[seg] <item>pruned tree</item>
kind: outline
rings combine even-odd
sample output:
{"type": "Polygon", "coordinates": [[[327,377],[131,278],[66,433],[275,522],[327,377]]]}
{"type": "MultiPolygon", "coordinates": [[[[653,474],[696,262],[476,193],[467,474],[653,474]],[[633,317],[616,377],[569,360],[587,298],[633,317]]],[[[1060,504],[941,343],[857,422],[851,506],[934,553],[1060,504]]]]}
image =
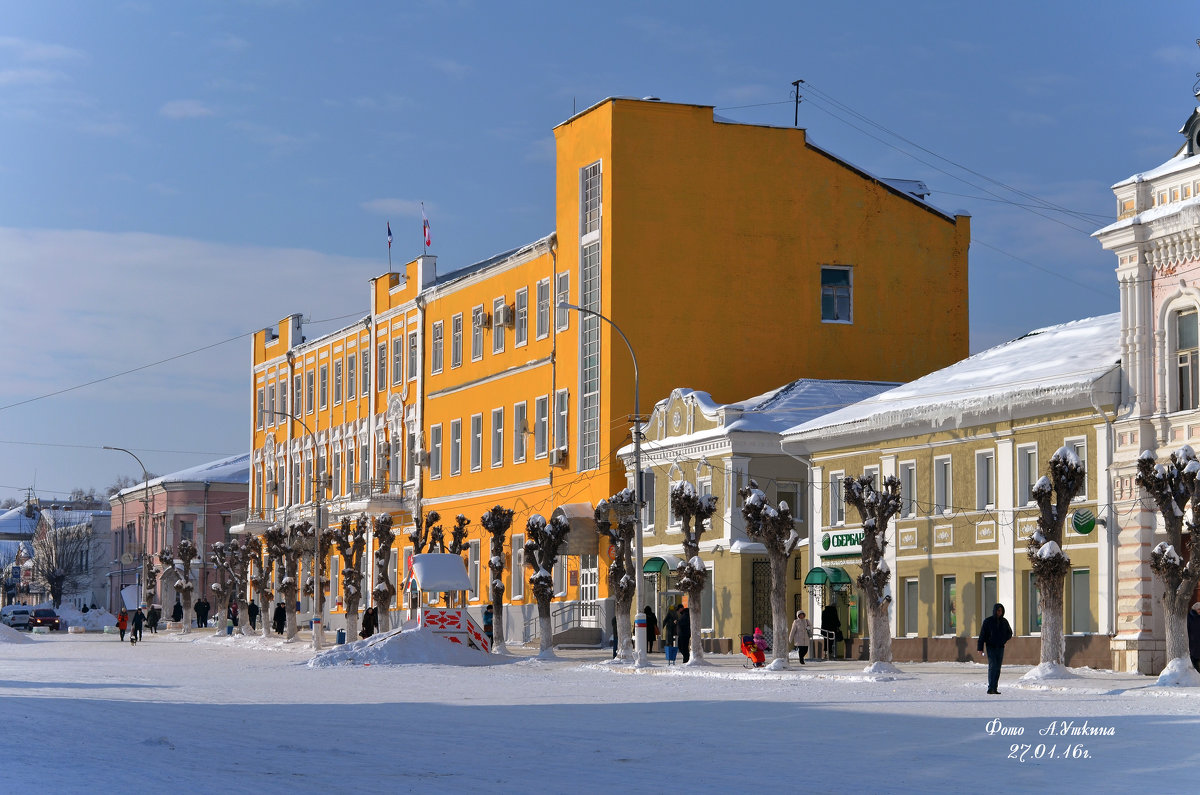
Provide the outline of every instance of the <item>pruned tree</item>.
{"type": "Polygon", "coordinates": [[[272,560],[272,565],[279,579],[278,589],[284,603],[286,620],[286,638],[289,642],[294,639],[298,632],[296,609],[299,592],[299,572],[300,560],[303,554],[304,531],[299,525],[293,525],[285,530],[279,525],[271,525],[263,535],[267,554],[272,560]]]}
{"type": "Polygon", "coordinates": [[[304,534],[305,552],[312,562],[308,570],[303,587],[303,593],[312,599],[314,616],[320,622],[313,627],[313,648],[320,649],[324,644],[324,614],[327,587],[332,588],[328,575],[329,557],[333,542],[333,530],[328,527],[317,528],[308,524],[304,534]]]}
{"type": "Polygon", "coordinates": [[[43,524],[35,534],[33,540],[32,576],[34,581],[42,585],[50,595],[53,605],[57,608],[61,606],[63,594],[78,591],[85,587],[91,579],[90,564],[94,543],[94,534],[86,524],[56,527],[43,524]]]}
{"type": "Polygon", "coordinates": [[[553,572],[559,556],[560,549],[570,530],[569,522],[563,516],[555,516],[548,524],[542,515],[536,513],[527,520],[526,530],[527,539],[524,545],[525,563],[533,572],[529,580],[538,607],[540,635],[540,658],[554,658],[550,607],[554,594],[553,572]]]}
{"type": "Polygon", "coordinates": [[[1146,451],[1138,458],[1136,481],[1151,496],[1162,518],[1167,540],[1156,545],[1150,554],[1150,568],[1163,586],[1163,592],[1160,597],[1164,612],[1164,619],[1167,667],[1163,672],[1164,677],[1187,670],[1191,665],[1187,624],[1187,615],[1197,586],[1200,582],[1200,544],[1197,539],[1200,528],[1200,464],[1192,448],[1185,444],[1162,465],[1156,464],[1153,453],[1146,451]],[[1191,502],[1191,517],[1185,521],[1185,507],[1191,502]],[[1180,556],[1186,542],[1187,563],[1180,556]],[[1189,532],[1187,542],[1182,538],[1185,524],[1189,532]]]}
{"type": "Polygon", "coordinates": [[[144,563],[145,581],[143,585],[142,601],[148,605],[156,602],[158,579],[161,571],[154,556],[147,552],[142,554],[144,555],[144,563]]]}
{"type": "Polygon", "coordinates": [[[700,538],[716,510],[717,502],[715,495],[699,495],[689,481],[682,481],[672,486],[669,496],[671,506],[681,525],[684,562],[676,572],[677,587],[688,595],[688,607],[690,624],[693,629],[690,639],[691,648],[688,665],[705,665],[701,633],[698,629],[703,626],[700,612],[703,591],[709,576],[706,565],[699,555],[700,538]]]}
{"type": "Polygon", "coordinates": [[[464,544],[467,534],[467,528],[469,524],[469,520],[464,514],[458,514],[455,520],[455,524],[452,530],[452,539],[448,551],[452,554],[461,554],[464,550],[464,544]]]}
{"type": "Polygon", "coordinates": [[[503,614],[503,600],[505,588],[503,578],[505,566],[505,540],[512,523],[514,511],[497,505],[481,516],[481,524],[491,537],[490,546],[489,571],[491,581],[489,589],[493,614],[493,654],[508,654],[505,642],[503,614]]]}
{"type": "Polygon", "coordinates": [[[236,606],[237,619],[234,629],[237,634],[248,635],[246,628],[248,621],[248,602],[247,597],[249,573],[249,552],[244,542],[235,540],[225,543],[224,567],[226,567],[230,590],[228,601],[236,606]]]}
{"type": "Polygon", "coordinates": [[[374,534],[377,545],[375,552],[375,565],[376,583],[373,589],[374,602],[377,609],[378,630],[383,633],[391,630],[391,603],[396,594],[396,588],[391,579],[390,565],[392,550],[396,535],[394,531],[392,517],[387,514],[381,514],[374,521],[374,534]]]}
{"type": "Polygon", "coordinates": [[[366,544],[366,537],[369,527],[369,518],[364,514],[360,514],[352,523],[349,517],[344,517],[334,534],[334,539],[343,561],[342,576],[343,604],[345,611],[345,629],[347,639],[353,641],[358,635],[359,607],[362,596],[362,584],[363,574],[361,569],[363,554],[366,544]]]}
{"type": "Polygon", "coordinates": [[[427,515],[422,516],[419,511],[413,518],[414,528],[408,535],[409,540],[413,545],[413,554],[421,554],[425,552],[427,543],[429,552],[440,552],[445,550],[440,548],[443,534],[441,526],[436,523],[440,521],[440,514],[436,511],[429,511],[427,515]]]}
{"type": "Polygon", "coordinates": [[[627,662],[633,661],[633,644],[631,618],[633,600],[636,593],[635,571],[631,550],[636,528],[636,515],[639,508],[635,494],[632,489],[626,488],[607,499],[600,500],[594,511],[598,534],[616,549],[606,575],[610,594],[613,598],[618,640],[618,659],[627,662]],[[614,516],[617,523],[613,527],[614,516]]]}
{"type": "Polygon", "coordinates": [[[863,538],[861,545],[861,573],[857,579],[864,598],[867,615],[867,625],[870,642],[869,659],[871,663],[892,669],[892,637],[889,615],[893,600],[889,584],[891,572],[885,558],[888,527],[893,517],[898,514],[902,506],[901,484],[898,478],[890,475],[882,481],[882,490],[875,488],[874,475],[864,474],[855,479],[846,479],[845,484],[845,502],[856,509],[862,522],[863,538]]]}
{"type": "Polygon", "coordinates": [[[271,618],[271,605],[275,595],[272,588],[274,558],[265,552],[264,537],[249,537],[244,545],[249,568],[248,579],[254,594],[257,598],[260,618],[262,625],[260,633],[263,638],[272,637],[271,618]]]}
{"type": "Polygon", "coordinates": [[[209,560],[215,567],[216,579],[211,585],[217,621],[217,628],[214,634],[218,637],[226,633],[226,617],[229,605],[235,586],[230,576],[229,558],[231,553],[231,545],[224,542],[215,542],[210,545],[210,553],[209,560]]]}
{"type": "Polygon", "coordinates": [[[786,603],[787,563],[799,540],[794,530],[794,521],[789,507],[785,501],[777,507],[772,505],[755,480],[750,480],[748,486],[739,490],[746,533],[749,538],[764,545],[767,552],[771,582],[770,597],[772,620],[772,669],[787,668],[788,614],[786,603]]]}
{"type": "MultiPolygon", "coordinates": [[[[195,585],[193,581],[192,566],[194,562],[198,557],[198,552],[193,542],[188,539],[182,539],[173,553],[169,547],[159,551],[159,560],[163,567],[173,569],[177,575],[173,588],[182,605],[184,617],[191,615],[195,585]]],[[[183,620],[181,634],[190,634],[190,621],[183,620]]]]}
{"type": "Polygon", "coordinates": [[[1061,446],[1051,458],[1048,467],[1048,474],[1041,477],[1033,487],[1032,494],[1039,511],[1037,529],[1030,538],[1027,551],[1039,596],[1039,603],[1042,613],[1040,667],[1062,668],[1065,656],[1064,637],[1064,585],[1066,576],[1070,569],[1070,560],[1062,548],[1064,526],[1072,500],[1084,486],[1086,473],[1083,464],[1073,450],[1061,446]]]}

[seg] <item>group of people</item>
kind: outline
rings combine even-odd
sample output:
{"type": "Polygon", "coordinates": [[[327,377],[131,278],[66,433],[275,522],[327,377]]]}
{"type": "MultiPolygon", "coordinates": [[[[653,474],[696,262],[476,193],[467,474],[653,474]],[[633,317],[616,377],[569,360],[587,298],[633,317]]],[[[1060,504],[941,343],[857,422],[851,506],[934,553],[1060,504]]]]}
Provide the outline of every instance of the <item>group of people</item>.
{"type": "Polygon", "coordinates": [[[124,642],[127,630],[129,634],[131,644],[135,644],[142,639],[143,631],[148,618],[140,605],[131,616],[125,607],[120,608],[116,621],[116,625],[121,642],[124,642]]]}
{"type": "MultiPolygon", "coordinates": [[[[662,646],[669,666],[675,664],[677,655],[681,653],[685,663],[689,661],[691,636],[690,615],[687,609],[681,603],[670,605],[662,621],[661,628],[657,617],[651,606],[647,605],[642,609],[645,617],[647,653],[653,653],[655,642],[661,634],[662,646]]],[[[612,657],[616,658],[618,652],[617,619],[615,615],[611,618],[611,633],[612,657]]]]}

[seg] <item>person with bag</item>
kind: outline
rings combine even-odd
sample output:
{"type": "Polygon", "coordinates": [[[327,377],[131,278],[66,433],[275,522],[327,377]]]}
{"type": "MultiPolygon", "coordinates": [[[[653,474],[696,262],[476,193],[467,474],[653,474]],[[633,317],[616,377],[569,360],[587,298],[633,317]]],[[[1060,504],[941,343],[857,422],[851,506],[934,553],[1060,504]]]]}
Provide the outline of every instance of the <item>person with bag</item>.
{"type": "Polygon", "coordinates": [[[798,654],[799,664],[804,665],[810,637],[811,637],[811,625],[807,619],[804,611],[798,611],[789,632],[789,639],[796,649],[798,654]]]}
{"type": "Polygon", "coordinates": [[[647,654],[653,652],[655,640],[658,636],[659,632],[658,620],[652,608],[648,605],[644,607],[644,611],[646,627],[647,654]]]}
{"type": "Polygon", "coordinates": [[[663,621],[663,627],[664,649],[668,666],[675,664],[678,650],[677,645],[677,635],[678,619],[676,606],[672,604],[665,615],[663,621]]]}
{"type": "Polygon", "coordinates": [[[129,617],[126,607],[121,607],[116,620],[116,626],[119,632],[121,642],[125,641],[125,634],[129,624],[129,617]]]}

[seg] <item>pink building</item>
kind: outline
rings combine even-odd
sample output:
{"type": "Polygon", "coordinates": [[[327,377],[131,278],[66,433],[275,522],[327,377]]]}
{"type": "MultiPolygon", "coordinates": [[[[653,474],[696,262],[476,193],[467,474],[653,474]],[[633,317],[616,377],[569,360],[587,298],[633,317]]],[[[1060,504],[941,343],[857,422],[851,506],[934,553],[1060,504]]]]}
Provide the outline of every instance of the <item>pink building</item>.
{"type": "MultiPolygon", "coordinates": [[[[196,466],[129,487],[111,496],[114,565],[109,588],[109,609],[115,612],[122,605],[121,594],[123,588],[141,584],[141,554],[143,550],[156,558],[162,548],[174,549],[181,539],[190,539],[201,554],[193,569],[197,594],[208,593],[215,576],[212,564],[207,561],[212,543],[226,540],[233,511],[246,507],[249,470],[249,453],[196,466]]],[[[159,575],[156,600],[168,615],[175,600],[173,584],[177,575],[170,569],[159,575]]]]}

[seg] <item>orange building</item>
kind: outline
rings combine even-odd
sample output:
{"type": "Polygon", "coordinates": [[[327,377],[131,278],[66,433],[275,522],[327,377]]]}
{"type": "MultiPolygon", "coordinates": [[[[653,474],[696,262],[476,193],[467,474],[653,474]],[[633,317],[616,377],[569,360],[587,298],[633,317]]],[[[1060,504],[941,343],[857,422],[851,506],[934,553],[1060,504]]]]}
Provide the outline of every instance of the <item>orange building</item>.
{"type": "MultiPolygon", "coordinates": [[[[253,342],[254,422],[249,529],[315,515],[314,470],[331,478],[321,495],[330,524],[349,514],[390,512],[403,527],[416,511],[438,510],[448,528],[460,512],[471,520],[469,563],[474,605],[486,599],[488,544],[477,520],[493,504],[515,509],[506,580],[506,638],[519,642],[536,628],[534,604],[521,554],[526,519],[566,507],[568,514],[589,517],[592,505],[628,485],[616,451],[630,439],[635,376],[625,345],[609,325],[556,305],[563,301],[602,313],[623,329],[638,356],[642,410],[678,384],[701,384],[719,402],[757,393],[796,377],[908,381],[968,355],[967,278],[969,219],[945,214],[924,201],[924,185],[876,178],[808,143],[803,129],[752,126],[721,121],[711,107],[609,98],[557,126],[556,231],[545,238],[466,267],[446,268],[427,255],[373,281],[365,320],[317,339],[306,340],[297,314],[258,334],[253,342]],[[852,351],[885,351],[888,356],[855,356],[852,351]]],[[[607,548],[582,520],[572,533],[570,552],[555,575],[561,602],[601,605],[599,627],[606,627],[607,548]]],[[[407,539],[401,535],[393,561],[401,577],[407,539]]]]}

